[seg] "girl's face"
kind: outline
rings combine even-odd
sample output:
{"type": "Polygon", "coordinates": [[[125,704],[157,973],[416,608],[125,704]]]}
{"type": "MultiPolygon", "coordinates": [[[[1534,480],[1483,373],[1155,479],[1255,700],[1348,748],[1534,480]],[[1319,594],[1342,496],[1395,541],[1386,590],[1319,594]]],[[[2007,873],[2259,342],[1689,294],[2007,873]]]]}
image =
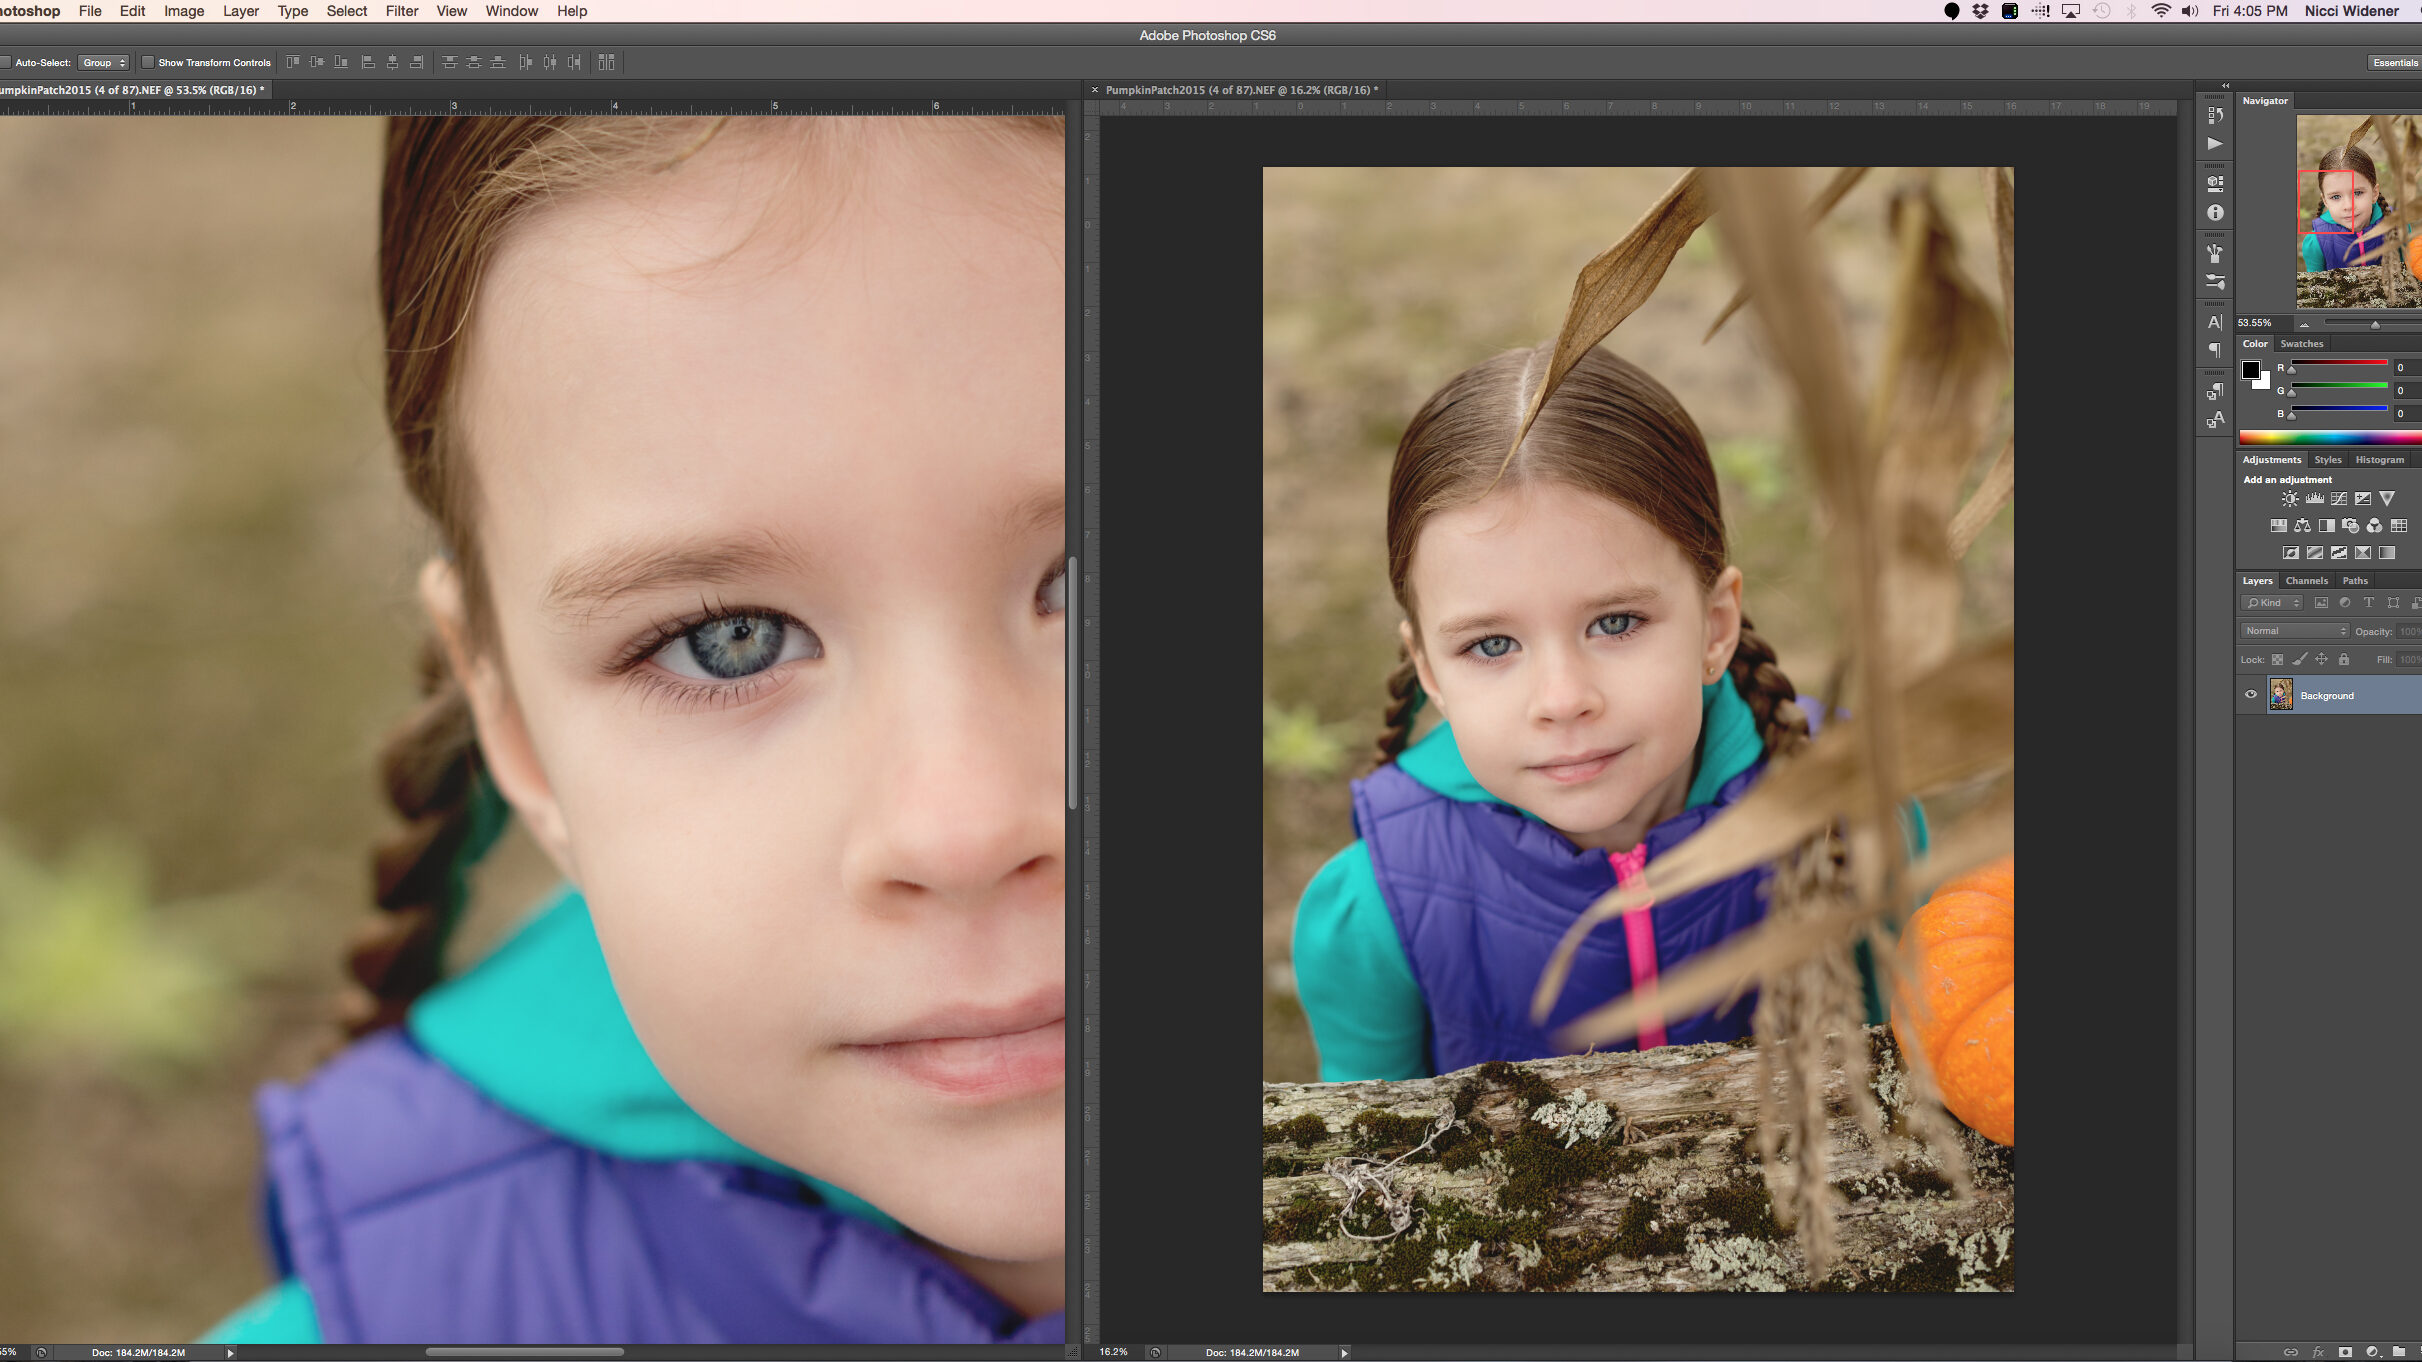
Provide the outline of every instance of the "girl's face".
{"type": "Polygon", "coordinates": [[[1435,514],[1421,530],[1408,577],[1423,632],[1409,636],[1422,686],[1453,727],[1463,760],[1490,795],[1542,818],[1581,846],[1627,850],[1655,822],[1683,807],[1702,719],[1701,688],[1730,657],[1739,632],[1739,572],[1730,567],[1704,592],[1678,546],[1638,514],[1598,494],[1536,481],[1498,490],[1476,504],[1435,514]]]}
{"type": "MultiPolygon", "coordinates": [[[[961,1255],[1030,1262],[1060,1254],[1063,1235],[1063,257],[1060,144],[910,118],[841,127],[835,149],[736,124],[679,167],[562,199],[510,231],[480,288],[457,408],[478,484],[477,519],[501,646],[466,661],[484,751],[501,789],[587,899],[622,1002],[650,1055],[686,1101],[726,1133],[774,1159],[863,1195],[914,1230],[961,1255]]],[[[442,569],[430,591],[441,625],[460,616],[442,569]]]]}
{"type": "Polygon", "coordinates": [[[2330,218],[2341,227],[2354,228],[2368,225],[2376,190],[2371,181],[2360,173],[2349,171],[2323,172],[2319,177],[2324,208],[2330,218]]]}

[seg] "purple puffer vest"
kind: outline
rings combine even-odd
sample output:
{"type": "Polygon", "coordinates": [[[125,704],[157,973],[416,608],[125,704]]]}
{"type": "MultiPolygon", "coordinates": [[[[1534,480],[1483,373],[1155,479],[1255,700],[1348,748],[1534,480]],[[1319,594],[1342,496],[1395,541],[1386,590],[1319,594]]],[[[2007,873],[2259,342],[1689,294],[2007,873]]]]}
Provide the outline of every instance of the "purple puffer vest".
{"type": "MultiPolygon", "coordinates": [[[[1571,922],[1618,881],[1606,851],[1577,849],[1562,834],[1502,803],[1463,801],[1439,794],[1389,762],[1353,786],[1355,824],[1429,1013],[1430,1071],[1441,1074],[1492,1060],[1519,1061],[1571,1052],[1551,1039],[1553,1031],[1634,987],[1625,929],[1616,921],[1603,924],[1582,940],[1569,978],[1545,1026],[1530,1021],[1530,1001],[1552,952],[1571,922]]],[[[1655,904],[1650,911],[1658,974],[1764,919],[1769,872],[1762,867],[1655,904]]],[[[1713,803],[1688,809],[1650,829],[1645,840],[1650,863],[1742,796],[1764,770],[1762,759],[1721,786],[1713,803]]],[[[1755,994],[1747,993],[1730,1007],[1666,1021],[1667,1044],[1739,1039],[1749,1034],[1755,994]]],[[[1629,1039],[1599,1049],[1635,1049],[1629,1039]]]]}
{"type": "Polygon", "coordinates": [[[822,1206],[803,1182],[752,1168],[710,1161],[650,1162],[618,1158],[566,1140],[504,1111],[396,1029],[362,1040],[300,1085],[267,1084],[256,1101],[269,1152],[265,1221],[279,1275],[298,1277],[310,1292],[326,1344],[681,1344],[1062,1343],[1064,1313],[1025,1321],[953,1267],[905,1238],[822,1206]]]}

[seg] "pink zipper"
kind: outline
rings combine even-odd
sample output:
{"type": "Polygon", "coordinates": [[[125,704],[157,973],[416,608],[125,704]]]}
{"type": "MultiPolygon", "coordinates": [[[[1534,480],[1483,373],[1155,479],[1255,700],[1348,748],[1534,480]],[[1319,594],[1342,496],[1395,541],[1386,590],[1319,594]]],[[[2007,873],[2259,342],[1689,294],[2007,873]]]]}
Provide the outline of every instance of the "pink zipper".
{"type": "MultiPolygon", "coordinates": [[[[1653,904],[1645,904],[1623,916],[1634,992],[1653,1008],[1658,972],[1658,960],[1651,916],[1653,904]]],[[[1620,888],[1629,888],[1643,880],[1647,848],[1644,839],[1627,852],[1608,852],[1608,858],[1620,888]]],[[[1668,1043],[1663,1021],[1660,1017],[1644,1025],[1638,1036],[1638,1047],[1643,1050],[1660,1047],[1668,1043]]]]}

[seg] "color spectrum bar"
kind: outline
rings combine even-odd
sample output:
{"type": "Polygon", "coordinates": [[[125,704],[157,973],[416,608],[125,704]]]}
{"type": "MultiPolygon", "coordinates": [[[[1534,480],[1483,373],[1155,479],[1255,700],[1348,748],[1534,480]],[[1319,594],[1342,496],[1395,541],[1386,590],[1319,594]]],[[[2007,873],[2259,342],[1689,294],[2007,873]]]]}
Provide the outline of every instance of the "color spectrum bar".
{"type": "Polygon", "coordinates": [[[2299,381],[2294,385],[2299,388],[2338,389],[2384,389],[2389,385],[2384,381],[2299,381]]]}
{"type": "Polygon", "coordinates": [[[2388,410],[2384,405],[2318,404],[2293,404],[2290,410],[2299,411],[2381,412],[2388,410]]]}
{"type": "Polygon", "coordinates": [[[2384,366],[2389,362],[2385,359],[2347,359],[2303,358],[2299,357],[2289,360],[2292,366],[2384,366]]]}
{"type": "Polygon", "coordinates": [[[2422,445],[2422,430],[2240,430],[2238,437],[2240,445],[2422,445]]]}

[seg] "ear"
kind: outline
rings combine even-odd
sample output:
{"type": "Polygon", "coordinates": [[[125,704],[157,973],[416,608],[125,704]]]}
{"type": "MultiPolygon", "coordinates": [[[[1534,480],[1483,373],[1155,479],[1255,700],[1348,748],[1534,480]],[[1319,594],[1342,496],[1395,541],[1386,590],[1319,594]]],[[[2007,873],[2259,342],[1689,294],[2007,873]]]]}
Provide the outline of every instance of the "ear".
{"type": "Polygon", "coordinates": [[[470,704],[484,766],[515,814],[564,876],[575,884],[579,882],[564,821],[537,755],[516,697],[495,657],[471,650],[461,578],[452,561],[434,556],[423,567],[419,580],[420,599],[448,656],[449,663],[470,704]]]}
{"type": "Polygon", "coordinates": [[[1727,565],[1709,588],[1705,626],[1707,644],[1702,666],[1702,683],[1713,683],[1728,669],[1739,640],[1743,615],[1741,603],[1742,575],[1737,566],[1727,565]]]}
{"type": "Polygon", "coordinates": [[[1442,720],[1448,718],[1445,699],[1435,680],[1430,664],[1410,621],[1406,619],[1399,624],[1400,639],[1415,665],[1417,677],[1428,703],[1442,720]]]}

